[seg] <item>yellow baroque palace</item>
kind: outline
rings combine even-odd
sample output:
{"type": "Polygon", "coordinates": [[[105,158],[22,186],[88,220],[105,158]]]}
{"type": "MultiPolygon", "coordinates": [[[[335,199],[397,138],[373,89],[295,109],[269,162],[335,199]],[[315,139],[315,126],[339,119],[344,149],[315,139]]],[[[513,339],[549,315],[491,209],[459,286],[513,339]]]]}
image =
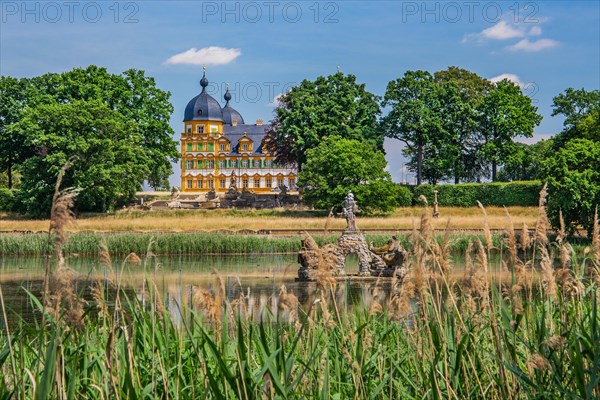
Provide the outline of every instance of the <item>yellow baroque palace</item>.
{"type": "Polygon", "coordinates": [[[182,173],[182,192],[207,192],[213,189],[219,193],[227,192],[233,182],[239,188],[246,188],[257,193],[272,192],[285,185],[289,190],[296,190],[297,170],[294,166],[284,166],[275,164],[264,143],[266,127],[260,119],[254,124],[245,124],[242,115],[230,106],[231,95],[227,89],[224,98],[226,102],[224,107],[205,91],[208,83],[205,72],[199,84],[202,88],[201,93],[189,101],[184,111],[184,130],[181,135],[182,173]]]}

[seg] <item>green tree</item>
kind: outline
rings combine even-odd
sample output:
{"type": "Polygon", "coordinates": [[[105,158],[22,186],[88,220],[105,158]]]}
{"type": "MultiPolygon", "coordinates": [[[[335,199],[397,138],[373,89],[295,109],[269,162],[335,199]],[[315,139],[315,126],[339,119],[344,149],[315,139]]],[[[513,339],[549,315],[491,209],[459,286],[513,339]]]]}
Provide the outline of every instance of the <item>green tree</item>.
{"type": "Polygon", "coordinates": [[[551,138],[550,140],[542,140],[536,143],[529,145],[521,143],[515,143],[515,151],[510,154],[503,160],[501,169],[498,173],[498,180],[507,182],[510,181],[523,181],[540,179],[542,165],[547,158],[554,156],[554,142],[551,138]]]}
{"type": "Polygon", "coordinates": [[[178,143],[173,138],[174,133],[168,122],[173,111],[173,107],[169,101],[170,93],[157,88],[154,78],[146,76],[143,70],[130,69],[119,75],[111,74],[104,68],[92,65],[86,68],[76,68],[61,74],[49,73],[32,79],[32,83],[38,92],[36,100],[32,105],[51,102],[66,103],[80,101],[101,100],[112,110],[117,111],[132,122],[141,139],[137,146],[139,151],[144,152],[148,162],[148,171],[145,177],[151,187],[161,189],[169,187],[168,179],[172,172],[171,163],[179,161],[178,143]]]}
{"type": "MultiPolygon", "coordinates": [[[[386,137],[398,139],[405,144],[404,154],[411,157],[410,169],[416,173],[417,186],[422,183],[423,177],[424,156],[428,148],[442,133],[442,125],[443,119],[440,95],[440,87],[428,71],[407,71],[403,77],[388,83],[382,106],[391,108],[389,112],[380,123],[386,137]]],[[[429,149],[430,156],[435,153],[435,147],[429,149]]]]}
{"type": "Polygon", "coordinates": [[[344,138],[368,142],[373,149],[383,149],[383,136],[377,132],[377,118],[380,112],[377,96],[367,91],[364,84],[357,84],[355,75],[346,75],[340,72],[326,77],[319,76],[315,81],[304,80],[279,99],[279,105],[275,111],[276,115],[267,131],[267,146],[279,164],[295,164],[303,171],[307,156],[307,151],[318,146],[324,138],[334,135],[344,138]]]}
{"type": "Polygon", "coordinates": [[[78,210],[104,211],[115,207],[120,202],[132,201],[148,173],[148,160],[145,152],[140,152],[137,145],[142,139],[134,123],[99,100],[82,101],[77,100],[67,104],[43,104],[27,109],[19,122],[10,126],[9,131],[28,132],[27,145],[35,150],[35,154],[24,161],[22,167],[22,181],[19,196],[27,212],[40,215],[49,212],[51,205],[54,185],[60,168],[71,159],[72,165],[63,178],[64,185],[81,190],[76,201],[78,210]]]}
{"type": "Polygon", "coordinates": [[[587,91],[584,89],[577,89],[569,88],[553,99],[553,109],[552,116],[561,115],[565,117],[563,131],[555,137],[555,148],[561,148],[568,141],[575,138],[583,138],[595,141],[600,141],[600,90],[587,91]]]}
{"type": "Polygon", "coordinates": [[[394,208],[397,204],[401,188],[392,182],[389,173],[385,171],[386,161],[383,152],[373,150],[371,146],[357,140],[345,139],[338,136],[328,136],[318,146],[307,151],[306,167],[299,174],[299,184],[303,189],[304,200],[315,207],[321,209],[327,209],[333,207],[339,207],[349,191],[353,191],[360,207],[367,212],[378,210],[383,211],[388,211],[394,208]]]}
{"type": "Polygon", "coordinates": [[[523,94],[520,88],[508,79],[504,79],[497,84],[483,99],[479,107],[481,126],[481,130],[484,140],[482,151],[487,162],[491,163],[491,173],[492,181],[497,181],[497,175],[498,165],[512,153],[518,150],[513,139],[517,137],[533,137],[533,128],[541,122],[542,116],[537,113],[537,107],[533,106],[530,98],[523,94]]]}
{"type": "Polygon", "coordinates": [[[27,102],[30,97],[29,87],[29,83],[27,79],[20,79],[4,76],[0,76],[0,171],[5,171],[6,177],[6,184],[9,189],[13,189],[14,177],[14,168],[18,165],[30,155],[29,151],[24,145],[24,138],[22,132],[14,132],[7,129],[10,125],[19,121],[27,105],[27,102]]]}
{"type": "Polygon", "coordinates": [[[583,227],[591,238],[593,226],[595,208],[600,205],[600,142],[596,142],[586,139],[572,139],[566,143],[564,147],[546,159],[543,165],[542,174],[548,185],[548,211],[551,222],[554,227],[559,227],[559,211],[562,210],[564,221],[571,232],[579,226],[583,227]]]}
{"type": "Polygon", "coordinates": [[[448,177],[453,177],[455,184],[465,181],[473,182],[478,181],[486,175],[486,164],[480,151],[482,137],[479,127],[477,109],[487,94],[495,86],[490,81],[470,71],[457,67],[450,66],[445,70],[436,72],[434,76],[437,83],[443,87],[443,92],[442,104],[444,117],[443,122],[444,135],[445,139],[443,145],[447,158],[444,167],[448,173],[448,177]]]}

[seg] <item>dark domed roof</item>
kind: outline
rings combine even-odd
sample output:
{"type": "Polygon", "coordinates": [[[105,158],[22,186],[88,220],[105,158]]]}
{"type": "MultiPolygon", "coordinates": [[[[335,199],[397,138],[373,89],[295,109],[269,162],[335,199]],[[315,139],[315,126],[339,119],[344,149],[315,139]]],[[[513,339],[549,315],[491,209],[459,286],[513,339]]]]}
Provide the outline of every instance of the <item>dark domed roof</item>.
{"type": "Polygon", "coordinates": [[[223,113],[220,105],[216,99],[215,99],[206,92],[206,88],[208,85],[208,81],[204,73],[200,82],[202,89],[201,93],[189,101],[185,109],[184,116],[184,121],[195,120],[200,120],[223,121],[223,113]]]}
{"type": "Polygon", "coordinates": [[[223,122],[229,125],[233,125],[231,121],[236,120],[237,124],[241,125],[245,124],[244,120],[240,113],[229,105],[229,101],[230,101],[232,97],[227,88],[226,94],[225,92],[224,98],[226,102],[225,106],[222,108],[223,122]]]}

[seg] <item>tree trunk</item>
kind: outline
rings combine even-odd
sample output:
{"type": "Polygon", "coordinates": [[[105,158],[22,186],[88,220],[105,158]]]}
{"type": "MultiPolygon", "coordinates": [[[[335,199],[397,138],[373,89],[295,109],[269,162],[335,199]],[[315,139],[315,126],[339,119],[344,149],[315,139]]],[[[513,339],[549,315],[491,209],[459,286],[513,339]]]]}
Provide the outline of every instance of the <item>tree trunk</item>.
{"type": "Polygon", "coordinates": [[[9,161],[7,171],[8,189],[12,189],[13,185],[12,172],[12,164],[9,159],[9,161]]]}
{"type": "Polygon", "coordinates": [[[454,182],[455,184],[459,184],[460,182],[460,177],[457,175],[455,175],[454,182]]]}
{"type": "Polygon", "coordinates": [[[417,150],[418,154],[417,167],[417,180],[416,184],[421,186],[422,180],[422,175],[423,155],[423,146],[419,145],[417,150]]]}
{"type": "Polygon", "coordinates": [[[492,182],[496,182],[497,170],[497,163],[495,159],[493,160],[492,161],[492,182]]]}

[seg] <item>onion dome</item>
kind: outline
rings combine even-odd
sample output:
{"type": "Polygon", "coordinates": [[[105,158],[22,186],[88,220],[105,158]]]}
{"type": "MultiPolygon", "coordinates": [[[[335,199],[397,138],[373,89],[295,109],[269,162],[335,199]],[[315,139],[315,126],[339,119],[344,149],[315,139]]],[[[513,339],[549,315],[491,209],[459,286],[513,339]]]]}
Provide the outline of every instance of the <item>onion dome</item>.
{"type": "Polygon", "coordinates": [[[206,88],[209,83],[205,75],[205,67],[204,69],[203,76],[200,82],[202,89],[201,93],[189,101],[185,109],[184,116],[184,121],[197,120],[223,121],[223,112],[220,105],[216,99],[215,99],[206,92],[206,88]]]}
{"type": "Polygon", "coordinates": [[[224,98],[226,102],[225,106],[222,108],[223,122],[229,125],[233,125],[233,121],[235,120],[237,125],[244,125],[245,123],[243,118],[240,113],[229,105],[229,101],[230,101],[232,97],[230,93],[227,84],[227,89],[224,98]]]}

